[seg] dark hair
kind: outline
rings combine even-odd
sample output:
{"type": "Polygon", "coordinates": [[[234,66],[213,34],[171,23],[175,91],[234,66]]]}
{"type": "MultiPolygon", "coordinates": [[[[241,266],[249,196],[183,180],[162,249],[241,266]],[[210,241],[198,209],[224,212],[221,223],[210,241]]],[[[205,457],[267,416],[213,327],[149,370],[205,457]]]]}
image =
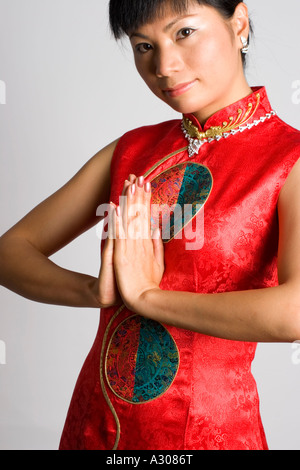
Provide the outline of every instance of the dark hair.
{"type": "MultiPolygon", "coordinates": [[[[141,26],[153,20],[161,14],[166,4],[169,4],[176,13],[180,14],[186,11],[188,7],[189,0],[110,0],[109,7],[109,12],[110,26],[113,34],[116,39],[120,39],[122,36],[127,35],[132,31],[137,29],[141,26]]],[[[204,5],[213,7],[226,19],[231,19],[238,4],[243,3],[243,0],[196,0],[199,5],[204,5]]],[[[243,59],[245,63],[245,56],[243,53],[243,59]]],[[[252,30],[251,23],[249,28],[252,30]]]]}

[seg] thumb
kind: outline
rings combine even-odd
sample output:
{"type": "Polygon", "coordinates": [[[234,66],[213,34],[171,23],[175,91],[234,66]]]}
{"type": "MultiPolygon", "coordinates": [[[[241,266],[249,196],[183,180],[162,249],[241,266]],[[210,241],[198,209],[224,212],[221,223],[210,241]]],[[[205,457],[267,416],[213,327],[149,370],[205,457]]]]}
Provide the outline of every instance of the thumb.
{"type": "Polygon", "coordinates": [[[164,247],[162,239],[160,230],[158,229],[156,229],[153,233],[152,237],[153,243],[153,245],[154,255],[158,263],[163,266],[164,264],[164,247]]]}

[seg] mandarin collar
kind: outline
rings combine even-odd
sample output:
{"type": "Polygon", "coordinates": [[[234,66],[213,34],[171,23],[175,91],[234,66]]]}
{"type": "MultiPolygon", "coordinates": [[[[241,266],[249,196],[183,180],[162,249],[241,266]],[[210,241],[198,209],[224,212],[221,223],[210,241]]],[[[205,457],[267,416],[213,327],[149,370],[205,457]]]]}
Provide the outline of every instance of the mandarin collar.
{"type": "Polygon", "coordinates": [[[252,93],[238,101],[214,113],[206,122],[203,127],[194,114],[184,114],[183,117],[189,120],[197,127],[200,132],[204,132],[211,128],[211,127],[222,126],[226,123],[230,122],[230,120],[235,120],[240,117],[246,116],[249,108],[256,112],[252,112],[251,119],[256,119],[267,113],[271,112],[271,107],[265,87],[261,86],[262,87],[252,87],[252,93]]]}

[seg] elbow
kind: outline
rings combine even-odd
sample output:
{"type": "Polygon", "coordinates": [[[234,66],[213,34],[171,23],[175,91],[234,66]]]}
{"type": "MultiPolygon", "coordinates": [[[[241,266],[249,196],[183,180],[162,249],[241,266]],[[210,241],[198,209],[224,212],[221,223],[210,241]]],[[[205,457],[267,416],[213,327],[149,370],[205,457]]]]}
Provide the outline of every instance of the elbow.
{"type": "Polygon", "coordinates": [[[3,235],[0,239],[0,286],[6,287],[7,285],[7,278],[9,277],[8,273],[9,269],[8,270],[9,261],[12,251],[9,241],[6,236],[5,238],[3,235]]]}
{"type": "Polygon", "coordinates": [[[18,257],[20,243],[20,239],[14,236],[8,232],[0,237],[0,285],[7,287],[7,283],[11,280],[14,270],[18,265],[20,261],[18,257]]]}
{"type": "Polygon", "coordinates": [[[5,269],[5,256],[7,249],[6,251],[4,237],[2,237],[4,236],[0,237],[0,285],[2,285],[1,279],[3,275],[4,267],[5,269]]]}
{"type": "Polygon", "coordinates": [[[297,277],[292,279],[289,279],[281,282],[277,287],[271,288],[273,292],[274,297],[271,296],[268,303],[270,308],[267,316],[268,326],[266,323],[264,327],[269,328],[270,338],[270,342],[287,343],[300,342],[300,279],[297,277]]]}
{"type": "Polygon", "coordinates": [[[297,312],[294,313],[294,316],[292,320],[291,331],[291,342],[299,342],[300,340],[300,307],[298,307],[297,312]]]}
{"type": "Polygon", "coordinates": [[[285,342],[291,343],[300,341],[300,299],[299,294],[295,299],[291,298],[288,303],[284,309],[283,314],[283,323],[281,331],[281,336],[283,332],[283,338],[285,342]]]}

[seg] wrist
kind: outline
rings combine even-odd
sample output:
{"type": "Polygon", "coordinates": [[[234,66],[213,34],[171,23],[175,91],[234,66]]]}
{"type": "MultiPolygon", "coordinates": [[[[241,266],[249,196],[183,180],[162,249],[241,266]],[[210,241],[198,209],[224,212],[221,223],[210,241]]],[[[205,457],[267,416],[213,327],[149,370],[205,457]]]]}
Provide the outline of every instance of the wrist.
{"type": "Polygon", "coordinates": [[[134,312],[143,316],[153,318],[153,314],[154,316],[156,300],[160,295],[162,291],[159,286],[153,284],[153,287],[149,287],[144,290],[134,299],[132,301],[124,302],[127,308],[134,312]]]}
{"type": "Polygon", "coordinates": [[[87,283],[87,290],[86,294],[92,307],[97,308],[102,308],[102,307],[99,294],[99,290],[98,279],[96,278],[90,278],[87,283]]]}

